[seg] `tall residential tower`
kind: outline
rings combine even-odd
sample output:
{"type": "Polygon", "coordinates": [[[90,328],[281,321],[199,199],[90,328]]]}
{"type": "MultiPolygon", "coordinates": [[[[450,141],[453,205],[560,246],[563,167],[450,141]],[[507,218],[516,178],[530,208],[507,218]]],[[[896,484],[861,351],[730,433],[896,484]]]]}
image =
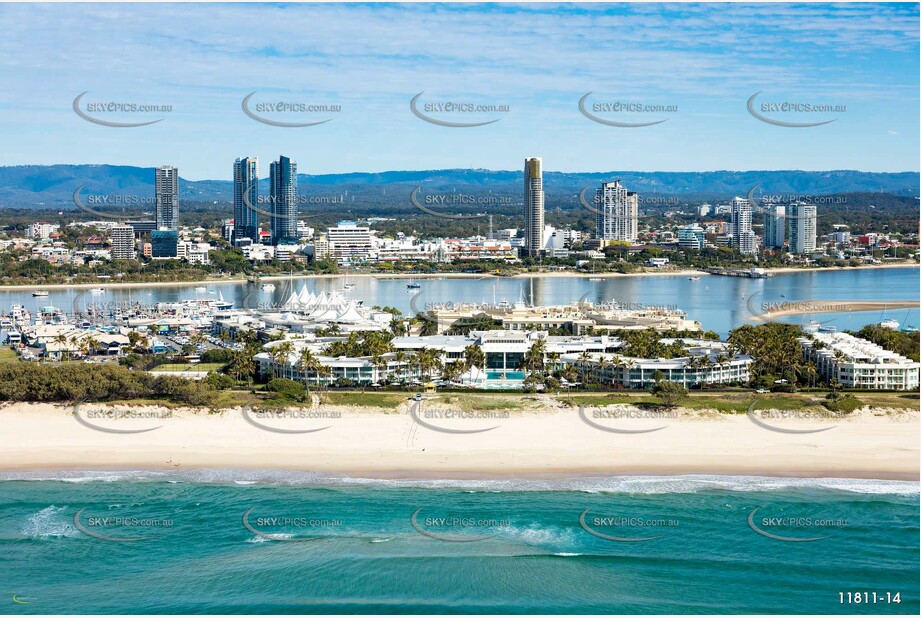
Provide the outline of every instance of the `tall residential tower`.
{"type": "Polygon", "coordinates": [[[789,246],[790,253],[799,254],[807,254],[815,252],[816,248],[817,226],[817,205],[798,202],[789,205],[787,210],[789,246]]]}
{"type": "Polygon", "coordinates": [[[542,158],[538,157],[525,159],[524,172],[524,212],[525,222],[524,229],[525,233],[524,254],[530,257],[539,256],[544,247],[544,192],[542,184],[542,158]]]}
{"type": "Polygon", "coordinates": [[[785,240],[786,214],[786,209],[784,205],[769,205],[765,214],[764,222],[763,245],[770,248],[783,248],[785,240]]]}
{"type": "Polygon", "coordinates": [[[296,163],[286,156],[280,156],[278,160],[270,164],[270,193],[272,218],[271,229],[272,245],[294,243],[298,242],[297,229],[297,217],[298,213],[297,196],[297,172],[296,163]]]}
{"type": "Polygon", "coordinates": [[[604,182],[596,192],[597,220],[597,237],[606,244],[606,241],[620,241],[635,242],[638,235],[638,198],[636,193],[629,191],[617,180],[612,182],[604,182]]]}
{"type": "Polygon", "coordinates": [[[749,255],[757,253],[757,245],[756,238],[752,229],[752,202],[745,198],[736,197],[732,200],[730,212],[731,216],[730,233],[733,247],[737,249],[740,253],[749,255]]]}
{"type": "Polygon", "coordinates": [[[246,157],[235,160],[233,170],[233,213],[234,217],[233,238],[233,243],[237,244],[244,239],[250,239],[253,244],[260,243],[257,208],[259,203],[258,198],[258,157],[246,157]]]}
{"type": "Polygon", "coordinates": [[[156,229],[161,230],[167,230],[178,231],[179,207],[179,182],[178,169],[171,166],[162,166],[155,169],[156,215],[156,229]]]}

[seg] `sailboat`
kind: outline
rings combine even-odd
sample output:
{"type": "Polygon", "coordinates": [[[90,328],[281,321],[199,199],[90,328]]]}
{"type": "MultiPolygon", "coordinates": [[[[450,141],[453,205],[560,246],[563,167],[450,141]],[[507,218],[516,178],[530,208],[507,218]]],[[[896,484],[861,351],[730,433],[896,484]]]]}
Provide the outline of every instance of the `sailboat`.
{"type": "Polygon", "coordinates": [[[592,264],[592,275],[593,276],[589,277],[589,281],[595,281],[593,282],[602,281],[602,278],[600,277],[595,276],[595,263],[593,259],[592,264]]]}
{"type": "Polygon", "coordinates": [[[897,330],[901,324],[896,320],[886,317],[886,310],[884,307],[881,318],[884,318],[878,324],[879,327],[888,329],[893,330],[897,330]]]}

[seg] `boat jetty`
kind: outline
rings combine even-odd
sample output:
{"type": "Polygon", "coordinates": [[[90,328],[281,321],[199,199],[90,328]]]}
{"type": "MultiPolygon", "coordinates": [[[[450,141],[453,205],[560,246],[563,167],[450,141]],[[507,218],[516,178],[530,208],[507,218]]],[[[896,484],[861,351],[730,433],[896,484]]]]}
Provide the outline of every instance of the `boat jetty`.
{"type": "Polygon", "coordinates": [[[743,269],[706,268],[704,271],[712,275],[739,277],[747,278],[762,279],[768,278],[772,276],[772,274],[767,272],[762,268],[756,268],[754,267],[747,270],[743,269]]]}

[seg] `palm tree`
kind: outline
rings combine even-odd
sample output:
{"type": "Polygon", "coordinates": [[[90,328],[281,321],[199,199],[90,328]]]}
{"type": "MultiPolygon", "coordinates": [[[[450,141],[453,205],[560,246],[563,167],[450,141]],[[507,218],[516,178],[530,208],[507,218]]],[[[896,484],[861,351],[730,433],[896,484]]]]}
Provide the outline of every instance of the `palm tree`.
{"type": "Polygon", "coordinates": [[[387,382],[387,375],[386,371],[389,364],[387,359],[382,354],[376,354],[372,356],[372,365],[377,371],[378,378],[377,379],[378,382],[387,382]]]}
{"type": "Polygon", "coordinates": [[[464,357],[467,367],[476,367],[482,369],[485,367],[485,355],[483,352],[481,347],[475,344],[472,344],[465,347],[464,352],[464,357]]]}
{"type": "Polygon", "coordinates": [[[306,384],[307,380],[307,374],[309,371],[313,371],[315,376],[317,385],[319,385],[319,377],[317,373],[320,364],[319,361],[309,348],[305,347],[301,351],[298,357],[296,365],[304,374],[306,384]]]}
{"type": "Polygon", "coordinates": [[[192,344],[197,348],[206,341],[206,337],[201,331],[197,331],[191,335],[189,339],[192,344]]]}
{"type": "Polygon", "coordinates": [[[328,365],[320,364],[317,369],[318,377],[323,377],[323,384],[326,385],[327,379],[332,375],[333,371],[328,365]]]}
{"type": "Polygon", "coordinates": [[[583,383],[585,382],[585,368],[587,364],[591,359],[591,355],[588,351],[584,351],[578,356],[578,361],[580,369],[580,377],[583,383]]]}
{"type": "Polygon", "coordinates": [[[430,378],[432,371],[440,369],[442,365],[438,351],[425,347],[418,349],[417,360],[419,367],[425,376],[430,378]]]}
{"type": "Polygon", "coordinates": [[[293,344],[289,341],[285,341],[280,344],[273,347],[270,353],[275,365],[274,370],[275,376],[279,378],[279,370],[282,366],[283,362],[285,367],[285,372],[287,372],[287,362],[290,355],[293,350],[293,344]]]}
{"type": "Polygon", "coordinates": [[[599,359],[597,363],[597,370],[600,379],[604,375],[604,371],[610,366],[608,361],[602,356],[599,359]]]}
{"type": "Polygon", "coordinates": [[[54,337],[54,342],[58,344],[62,347],[61,351],[61,356],[66,359],[68,359],[70,355],[70,350],[64,347],[69,341],[68,337],[64,333],[59,333],[54,337]]]}
{"type": "Polygon", "coordinates": [[[546,342],[542,339],[538,339],[528,350],[525,354],[523,360],[522,367],[530,372],[539,374],[543,372],[544,368],[544,359],[546,351],[546,342]]]}

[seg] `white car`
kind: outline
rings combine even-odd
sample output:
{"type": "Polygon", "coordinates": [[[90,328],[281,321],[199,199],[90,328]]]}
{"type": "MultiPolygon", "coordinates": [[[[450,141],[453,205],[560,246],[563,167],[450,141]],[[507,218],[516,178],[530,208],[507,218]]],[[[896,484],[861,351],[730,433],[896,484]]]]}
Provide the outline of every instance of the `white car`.
{"type": "Polygon", "coordinates": [[[756,393],[760,394],[764,394],[769,393],[768,389],[760,388],[756,390],[756,393]]]}

